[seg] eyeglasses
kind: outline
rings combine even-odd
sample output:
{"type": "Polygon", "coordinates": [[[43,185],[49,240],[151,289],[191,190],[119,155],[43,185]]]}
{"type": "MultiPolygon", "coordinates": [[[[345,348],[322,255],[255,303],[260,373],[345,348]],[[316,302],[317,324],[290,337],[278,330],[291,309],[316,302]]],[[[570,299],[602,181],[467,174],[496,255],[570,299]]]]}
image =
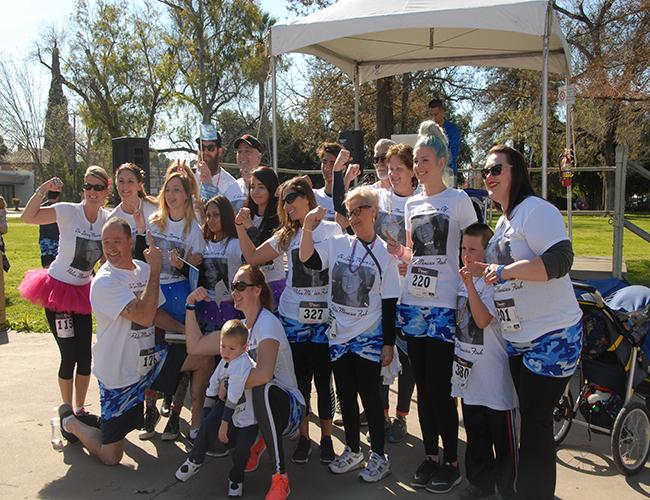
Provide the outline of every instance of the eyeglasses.
{"type": "Polygon", "coordinates": [[[284,204],[288,204],[291,205],[300,195],[301,197],[301,193],[295,192],[290,192],[282,200],[284,204]]]}
{"type": "Polygon", "coordinates": [[[202,144],[201,149],[203,151],[214,152],[217,148],[217,146],[213,144],[202,144]]]}
{"type": "Polygon", "coordinates": [[[367,209],[372,207],[369,205],[362,205],[348,212],[351,218],[351,216],[358,217],[360,216],[363,209],[367,209]]]}
{"type": "Polygon", "coordinates": [[[501,174],[503,169],[503,165],[501,164],[495,164],[488,167],[481,169],[481,174],[483,179],[486,179],[489,173],[493,176],[497,176],[501,174]]]}
{"type": "Polygon", "coordinates": [[[231,284],[231,289],[234,290],[241,292],[245,291],[248,287],[251,287],[260,286],[255,284],[250,284],[243,281],[237,281],[232,283],[231,284]]]}
{"type": "Polygon", "coordinates": [[[381,155],[379,156],[375,156],[374,155],[373,160],[375,164],[381,162],[385,162],[386,160],[386,155],[381,155]]]}
{"type": "Polygon", "coordinates": [[[93,190],[97,192],[101,192],[107,189],[107,186],[103,184],[94,184],[86,183],[82,186],[84,190],[88,191],[93,190]]]}

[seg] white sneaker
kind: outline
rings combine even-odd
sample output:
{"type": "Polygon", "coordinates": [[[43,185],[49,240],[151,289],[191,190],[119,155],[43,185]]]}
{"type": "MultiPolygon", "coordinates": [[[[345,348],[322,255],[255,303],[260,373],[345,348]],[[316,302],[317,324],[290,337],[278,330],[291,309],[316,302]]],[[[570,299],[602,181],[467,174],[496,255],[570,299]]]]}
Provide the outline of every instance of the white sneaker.
{"type": "Polygon", "coordinates": [[[346,446],[344,452],[333,460],[328,466],[330,471],[335,474],[342,474],[359,468],[363,466],[364,456],[362,452],[352,452],[350,448],[346,446]]]}
{"type": "Polygon", "coordinates": [[[366,482],[377,482],[390,474],[390,463],[387,455],[382,456],[376,453],[372,452],[365,468],[359,473],[359,477],[366,482]]]}
{"type": "Polygon", "coordinates": [[[243,483],[236,483],[228,479],[228,496],[229,498],[233,498],[242,497],[243,495],[243,483]]]}
{"type": "Polygon", "coordinates": [[[202,464],[197,464],[193,462],[189,459],[187,459],[176,472],[175,476],[179,481],[184,482],[197,473],[200,468],[202,464]]]}

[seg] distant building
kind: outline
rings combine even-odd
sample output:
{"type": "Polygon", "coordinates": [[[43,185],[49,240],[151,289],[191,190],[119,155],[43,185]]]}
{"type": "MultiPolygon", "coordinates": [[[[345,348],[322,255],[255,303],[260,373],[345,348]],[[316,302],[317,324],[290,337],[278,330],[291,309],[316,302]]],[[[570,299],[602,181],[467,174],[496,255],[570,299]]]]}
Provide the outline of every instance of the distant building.
{"type": "MultiPolygon", "coordinates": [[[[34,189],[35,170],[37,166],[30,152],[25,149],[19,148],[17,151],[6,154],[0,158],[0,194],[4,197],[9,207],[13,206],[11,200],[15,197],[20,199],[20,205],[24,206],[33,193],[34,189]]],[[[50,152],[44,149],[39,151],[42,164],[47,165],[50,159],[50,152]]]]}

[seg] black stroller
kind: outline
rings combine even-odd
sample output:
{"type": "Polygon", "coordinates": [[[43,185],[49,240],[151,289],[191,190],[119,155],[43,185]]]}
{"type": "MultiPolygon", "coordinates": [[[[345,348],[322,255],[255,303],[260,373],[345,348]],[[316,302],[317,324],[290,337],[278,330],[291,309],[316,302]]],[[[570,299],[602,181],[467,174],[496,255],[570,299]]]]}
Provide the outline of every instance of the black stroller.
{"type": "Polygon", "coordinates": [[[648,357],[642,348],[650,327],[649,312],[650,304],[631,312],[618,311],[609,307],[598,290],[592,286],[579,283],[572,283],[583,314],[583,346],[579,370],[575,373],[579,380],[579,395],[574,399],[570,384],[554,410],[554,435],[557,446],[564,440],[573,422],[585,426],[591,431],[611,436],[612,455],[617,468],[625,475],[634,474],[643,468],[650,453],[650,378],[648,370],[648,357]]]}

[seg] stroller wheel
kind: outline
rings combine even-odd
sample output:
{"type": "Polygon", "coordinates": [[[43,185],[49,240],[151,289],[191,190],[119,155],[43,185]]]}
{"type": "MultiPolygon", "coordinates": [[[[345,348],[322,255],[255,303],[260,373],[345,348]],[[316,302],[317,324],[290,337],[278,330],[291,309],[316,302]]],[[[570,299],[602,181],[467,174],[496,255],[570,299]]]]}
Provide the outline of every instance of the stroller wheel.
{"type": "Polygon", "coordinates": [[[650,414],[645,406],[639,402],[632,402],[622,408],[615,421],[612,432],[611,441],[613,457],[618,470],[625,475],[632,475],[638,472],[644,467],[650,451],[650,414]]]}
{"type": "Polygon", "coordinates": [[[556,446],[560,445],[567,435],[571,427],[573,416],[573,411],[572,407],[573,401],[572,392],[569,390],[563,394],[553,410],[553,429],[554,439],[556,446]]]}

